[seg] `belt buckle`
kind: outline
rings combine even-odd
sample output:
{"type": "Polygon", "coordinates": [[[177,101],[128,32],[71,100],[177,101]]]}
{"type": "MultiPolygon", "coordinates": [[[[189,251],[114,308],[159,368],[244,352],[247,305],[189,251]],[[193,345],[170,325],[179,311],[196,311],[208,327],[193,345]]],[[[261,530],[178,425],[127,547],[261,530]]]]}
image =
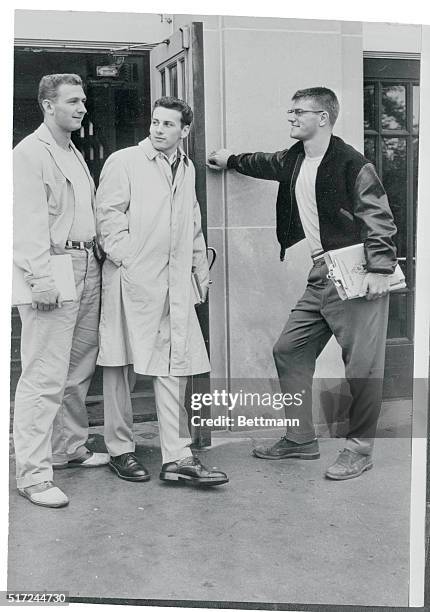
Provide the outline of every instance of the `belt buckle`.
{"type": "Polygon", "coordinates": [[[315,263],[323,259],[324,259],[324,252],[312,257],[314,263],[315,263]]]}
{"type": "Polygon", "coordinates": [[[86,241],[75,241],[67,239],[66,242],[65,247],[68,249],[80,250],[84,250],[91,249],[94,245],[94,239],[86,241]]]}

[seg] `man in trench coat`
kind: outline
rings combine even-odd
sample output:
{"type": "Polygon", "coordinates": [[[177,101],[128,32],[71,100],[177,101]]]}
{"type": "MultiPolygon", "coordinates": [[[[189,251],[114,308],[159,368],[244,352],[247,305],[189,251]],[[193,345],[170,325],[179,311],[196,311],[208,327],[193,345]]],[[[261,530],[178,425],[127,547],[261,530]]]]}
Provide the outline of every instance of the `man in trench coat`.
{"type": "Polygon", "coordinates": [[[163,463],[160,478],[167,481],[185,480],[198,485],[217,485],[229,481],[223,472],[206,468],[192,455],[184,401],[186,382],[189,375],[209,372],[210,366],[195,309],[196,300],[192,282],[192,269],[196,271],[203,293],[207,291],[209,276],[205,242],[201,228],[200,210],[195,193],[195,172],[193,164],[180,146],[181,140],[188,135],[193,114],[189,106],[178,98],[162,97],[154,105],[149,137],[135,146],[118,151],[109,157],[103,169],[97,194],[97,233],[107,257],[103,267],[99,365],[104,366],[105,441],[110,455],[110,468],[121,478],[131,481],[147,481],[150,475],[136,457],[132,429],[133,419],[129,385],[129,376],[132,365],[135,372],[153,377],[163,463]]]}

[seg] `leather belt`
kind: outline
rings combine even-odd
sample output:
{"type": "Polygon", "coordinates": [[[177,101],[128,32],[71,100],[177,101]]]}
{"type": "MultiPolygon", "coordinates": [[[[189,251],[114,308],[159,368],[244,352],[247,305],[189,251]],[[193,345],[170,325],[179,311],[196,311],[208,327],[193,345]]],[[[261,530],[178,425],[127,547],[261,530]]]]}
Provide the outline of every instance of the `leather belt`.
{"type": "Polygon", "coordinates": [[[324,252],[321,252],[311,256],[314,263],[317,263],[315,262],[319,261],[324,258],[324,252]]]}
{"type": "Polygon", "coordinates": [[[81,241],[67,240],[66,243],[65,248],[68,249],[74,249],[81,250],[92,249],[95,244],[95,238],[92,239],[88,241],[81,241]]]}

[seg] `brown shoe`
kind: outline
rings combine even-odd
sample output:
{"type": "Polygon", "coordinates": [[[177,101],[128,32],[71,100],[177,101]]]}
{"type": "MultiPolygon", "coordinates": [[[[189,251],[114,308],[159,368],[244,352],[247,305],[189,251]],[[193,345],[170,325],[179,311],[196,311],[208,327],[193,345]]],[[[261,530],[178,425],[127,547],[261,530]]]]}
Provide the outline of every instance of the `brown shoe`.
{"type": "Polygon", "coordinates": [[[206,468],[197,457],[191,456],[176,462],[170,462],[163,465],[160,474],[160,479],[166,481],[176,481],[183,480],[198,486],[210,486],[226,484],[229,480],[226,474],[216,468],[206,468]]]}
{"type": "Polygon", "coordinates": [[[342,480],[354,478],[359,476],[364,472],[373,468],[373,464],[371,456],[357,453],[345,448],[341,451],[339,451],[339,455],[336,460],[327,470],[325,474],[327,478],[335,480],[342,480]]]}
{"type": "Polygon", "coordinates": [[[270,447],[258,446],[252,450],[252,454],[256,457],[264,459],[276,460],[290,458],[296,458],[308,460],[318,459],[320,456],[318,442],[316,439],[306,443],[296,443],[287,439],[284,435],[280,440],[270,447]]]}

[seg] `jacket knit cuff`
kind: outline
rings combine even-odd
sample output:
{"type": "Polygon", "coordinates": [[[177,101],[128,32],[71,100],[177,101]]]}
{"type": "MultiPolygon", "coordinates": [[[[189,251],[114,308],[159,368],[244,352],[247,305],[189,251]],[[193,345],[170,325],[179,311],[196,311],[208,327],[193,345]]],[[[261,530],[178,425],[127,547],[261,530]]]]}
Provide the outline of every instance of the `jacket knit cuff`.
{"type": "Polygon", "coordinates": [[[237,156],[233,154],[231,155],[230,155],[227,161],[227,168],[230,169],[236,169],[237,167],[237,156]]]}

